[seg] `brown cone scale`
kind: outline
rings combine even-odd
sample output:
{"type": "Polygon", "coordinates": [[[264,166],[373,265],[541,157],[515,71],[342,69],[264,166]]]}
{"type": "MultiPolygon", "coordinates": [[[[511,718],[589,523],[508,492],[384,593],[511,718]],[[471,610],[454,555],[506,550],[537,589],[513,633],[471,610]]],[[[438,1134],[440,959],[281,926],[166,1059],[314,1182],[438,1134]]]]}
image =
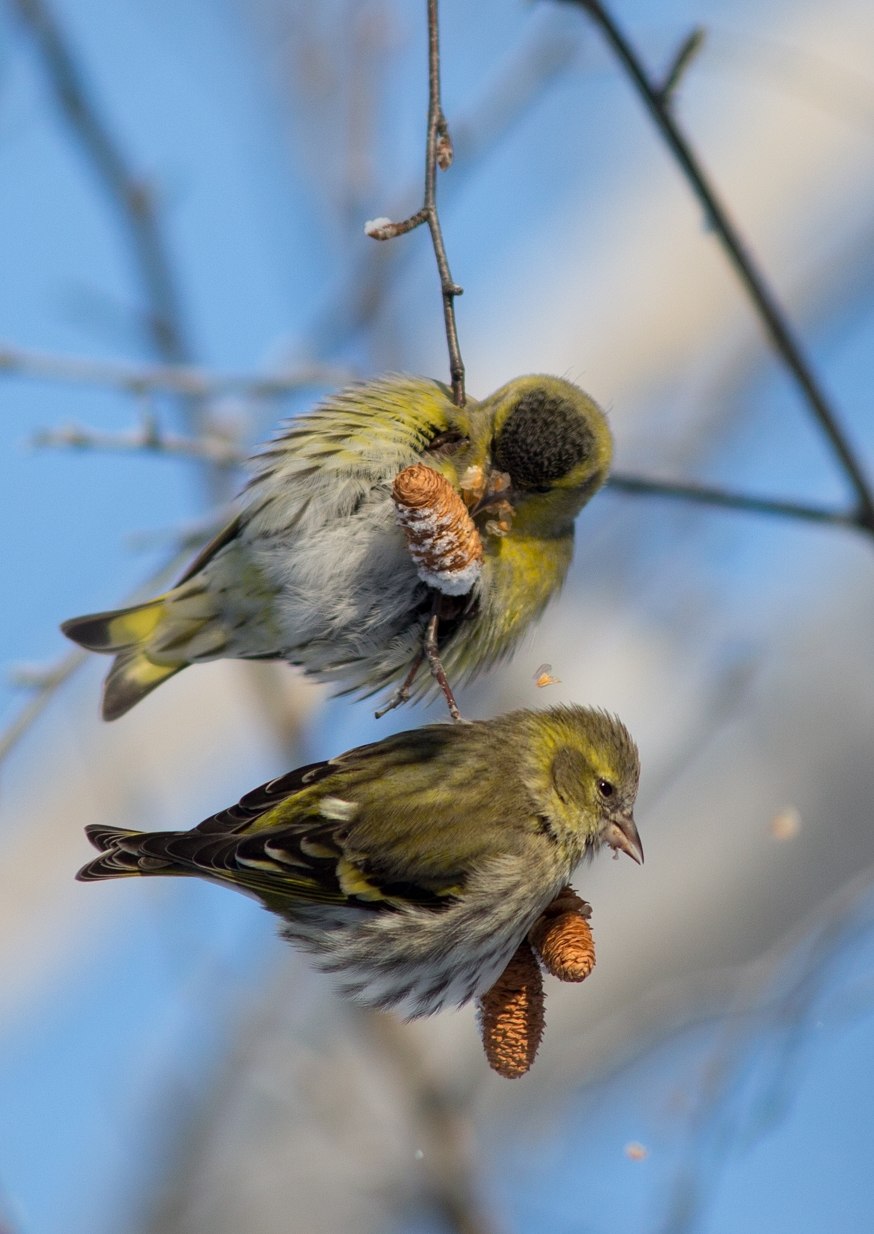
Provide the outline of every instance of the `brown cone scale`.
{"type": "Polygon", "coordinates": [[[486,1057],[493,1070],[507,1078],[519,1078],[529,1070],[534,1060],[542,1038],[545,1022],[542,977],[538,962],[528,942],[524,940],[497,981],[482,997],[479,1004],[481,1033],[486,1057]]]}
{"type": "Polygon", "coordinates": [[[581,982],[589,976],[595,965],[595,949],[593,936],[588,920],[590,906],[568,885],[550,904],[529,933],[529,940],[547,972],[564,982],[581,982]]]}

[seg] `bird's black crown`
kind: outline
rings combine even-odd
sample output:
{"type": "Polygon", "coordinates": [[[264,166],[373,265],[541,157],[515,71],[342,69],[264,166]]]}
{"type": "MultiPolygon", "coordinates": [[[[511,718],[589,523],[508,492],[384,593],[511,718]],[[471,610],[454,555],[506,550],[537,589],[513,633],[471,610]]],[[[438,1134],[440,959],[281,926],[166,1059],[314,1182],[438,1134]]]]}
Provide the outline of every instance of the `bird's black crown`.
{"type": "Polygon", "coordinates": [[[548,488],[551,484],[565,476],[593,453],[595,443],[594,434],[573,402],[542,390],[533,390],[523,395],[507,418],[494,444],[494,458],[499,469],[508,473],[515,487],[532,490],[548,488]]]}

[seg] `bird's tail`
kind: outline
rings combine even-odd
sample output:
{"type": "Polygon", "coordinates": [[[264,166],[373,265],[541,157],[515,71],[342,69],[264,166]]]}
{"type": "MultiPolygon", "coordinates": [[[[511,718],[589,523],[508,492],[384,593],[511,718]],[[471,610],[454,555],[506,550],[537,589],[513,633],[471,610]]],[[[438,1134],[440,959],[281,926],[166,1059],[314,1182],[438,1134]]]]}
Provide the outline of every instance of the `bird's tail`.
{"type": "Polygon", "coordinates": [[[164,833],[143,833],[138,831],[99,825],[85,827],[87,837],[100,854],[80,869],[76,876],[78,882],[98,881],[109,878],[156,874],[188,873],[184,868],[175,867],[172,859],[150,854],[145,848],[150,843],[164,838],[164,833]]]}
{"type": "Polygon", "coordinates": [[[85,829],[87,837],[100,854],[80,869],[76,876],[77,880],[85,882],[129,875],[137,875],[141,873],[135,853],[135,842],[140,833],[135,831],[112,827],[98,826],[90,826],[85,829]],[[123,847],[126,841],[128,847],[123,847]]]}
{"type": "Polygon", "coordinates": [[[150,655],[148,650],[167,614],[166,597],[162,596],[137,606],[70,619],[62,624],[61,629],[66,636],[88,650],[115,655],[115,659],[103,687],[102,714],[104,719],[111,720],[120,717],[157,686],[183,668],[189,661],[183,656],[174,662],[159,662],[150,655]]]}

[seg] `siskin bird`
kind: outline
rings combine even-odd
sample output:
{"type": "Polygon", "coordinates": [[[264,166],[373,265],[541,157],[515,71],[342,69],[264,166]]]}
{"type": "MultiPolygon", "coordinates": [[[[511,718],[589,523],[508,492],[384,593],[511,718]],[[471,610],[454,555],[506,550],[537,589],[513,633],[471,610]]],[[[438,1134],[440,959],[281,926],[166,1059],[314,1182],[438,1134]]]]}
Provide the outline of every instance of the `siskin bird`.
{"type": "MultiPolygon", "coordinates": [[[[400,471],[418,462],[439,473],[466,499],[483,544],[482,568],[461,596],[445,597],[437,633],[437,652],[450,678],[466,679],[507,654],[561,586],[571,561],[575,515],[607,479],[613,443],[603,411],[583,392],[566,380],[543,376],[518,377],[484,400],[458,408],[444,384],[419,378],[391,376],[342,390],[310,413],[289,422],[280,436],[249,461],[252,473],[237,516],[202,552],[171,591],[135,607],[65,621],[63,632],[85,648],[116,655],[104,686],[102,713],[107,720],[120,717],[152,689],[187,665],[222,657],[288,660],[320,680],[337,681],[345,692],[369,694],[399,680],[420,654],[437,595],[416,569],[396,517],[391,484],[400,471]]],[[[412,692],[421,695],[432,683],[423,667],[412,692]]]]}
{"type": "Polygon", "coordinates": [[[636,746],[622,722],[602,711],[575,706],[513,713],[492,720],[459,725],[441,723],[405,732],[274,779],[189,831],[146,833],[96,825],[86,831],[99,853],[77,876],[82,882],[129,875],[195,875],[250,893],[281,918],[283,935],[313,954],[318,967],[336,974],[342,992],[369,1006],[394,1009],[410,1019],[464,1003],[489,990],[535,922],[567,882],[576,865],[604,845],[642,862],[642,849],[632,813],[640,774],[636,746]]]}

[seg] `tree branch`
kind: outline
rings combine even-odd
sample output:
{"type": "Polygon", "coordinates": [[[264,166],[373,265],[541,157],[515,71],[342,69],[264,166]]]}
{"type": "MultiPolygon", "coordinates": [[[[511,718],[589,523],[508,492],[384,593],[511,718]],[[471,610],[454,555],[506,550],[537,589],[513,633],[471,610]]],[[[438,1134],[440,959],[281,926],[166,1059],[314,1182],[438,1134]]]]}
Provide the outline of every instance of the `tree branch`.
{"type": "Polygon", "coordinates": [[[179,300],[157,213],[154,195],[149,185],[132,172],[119,145],[89,92],[84,77],[50,8],[41,0],[12,0],[13,5],[30,29],[42,59],[57,106],[85,152],[128,234],[150,305],[146,326],[156,353],[170,363],[181,363],[190,353],[181,324],[179,300]]]}
{"type": "Polygon", "coordinates": [[[393,239],[427,223],[430,233],[440,279],[445,329],[449,354],[451,387],[456,404],[461,407],[465,404],[464,369],[456,326],[454,301],[464,290],[452,280],[436,203],[436,175],[438,168],[445,171],[451,164],[453,155],[451,139],[441,103],[438,0],[427,0],[428,14],[428,63],[429,99],[426,150],[424,200],[422,208],[412,215],[397,222],[386,219],[375,220],[365,225],[366,234],[379,241],[393,239]]]}
{"type": "Polygon", "coordinates": [[[80,648],[69,652],[55,663],[36,674],[31,674],[27,683],[29,697],[19,712],[0,734],[0,765],[40,716],[57,691],[86,660],[88,653],[80,648]]]}
{"type": "Polygon", "coordinates": [[[683,78],[700,51],[703,45],[706,33],[702,27],[695,27],[682,42],[676,52],[665,74],[663,82],[658,92],[662,104],[666,107],[671,104],[683,78]]]}
{"type": "Polygon", "coordinates": [[[778,354],[800,390],[855,492],[858,507],[854,523],[874,536],[874,494],[861,464],[849,443],[785,314],[721,201],[707,178],[695,152],[672,116],[665,93],[650,77],[642,61],[604,4],[597,0],[564,0],[585,10],[601,31],[641,96],[660,133],[704,208],[711,228],[718,237],[753,304],[778,354]]]}
{"type": "Polygon", "coordinates": [[[354,376],[348,368],[316,364],[291,371],[272,374],[232,374],[215,373],[189,365],[147,365],[64,355],[21,348],[9,343],[0,343],[0,376],[6,374],[63,383],[115,388],[135,395],[163,393],[205,399],[234,394],[251,399],[266,399],[283,396],[309,386],[345,384],[354,376]]]}
{"type": "Polygon", "coordinates": [[[219,468],[230,470],[239,469],[247,456],[232,440],[212,433],[194,438],[185,438],[165,433],[151,420],[139,430],[126,433],[103,433],[74,425],[40,431],[32,439],[33,448],[54,448],[78,450],[90,450],[114,453],[143,453],[205,461],[219,468]]]}
{"type": "Polygon", "coordinates": [[[682,500],[700,504],[748,512],[800,519],[805,521],[844,527],[869,532],[868,526],[860,520],[856,512],[747,495],[714,486],[685,482],[671,482],[614,472],[606,483],[615,490],[636,495],[648,495],[682,500]]]}
{"type": "Polygon", "coordinates": [[[445,1228],[453,1234],[497,1234],[498,1228],[480,1194],[478,1170],[472,1149],[472,1128],[466,1099],[442,1080],[428,1064],[411,1030],[388,1013],[356,1009],[361,1024],[392,1067],[410,1104],[417,1140],[422,1139],[421,1164],[425,1179],[425,1193],[429,1206],[445,1228]]]}
{"type": "MultiPolygon", "coordinates": [[[[77,647],[49,665],[35,670],[20,670],[12,675],[20,686],[28,690],[30,696],[19,712],[0,733],[0,765],[33,725],[60,688],[89,657],[90,653],[77,647]]],[[[188,561],[191,551],[191,545],[186,543],[184,547],[175,551],[171,559],[143,581],[136,594],[148,593],[159,588],[188,561]]]]}
{"type": "MultiPolygon", "coordinates": [[[[470,107],[467,115],[454,124],[454,148],[464,151],[464,168],[479,165],[529,111],[546,90],[572,63],[575,52],[573,45],[550,34],[541,33],[507,63],[500,77],[485,88],[470,107]]],[[[385,299],[387,286],[385,252],[376,253],[370,245],[361,250],[361,258],[351,262],[336,300],[315,318],[309,330],[310,347],[313,354],[333,353],[342,348],[353,334],[373,321],[385,299]]],[[[446,190],[457,193],[465,186],[461,168],[447,184],[446,190]]],[[[389,254],[395,268],[411,251],[397,245],[389,254]]],[[[390,223],[388,218],[376,223],[390,223]]]]}
{"type": "MultiPolygon", "coordinates": [[[[187,362],[193,354],[186,333],[172,262],[159,217],[155,194],[146,180],[134,173],[108,122],[103,118],[63,32],[44,0],[11,0],[35,40],[57,108],[93,168],[126,238],[146,299],[144,334],[148,345],[165,364],[178,365],[187,362]]],[[[189,433],[196,435],[208,429],[209,415],[205,400],[197,394],[180,395],[181,417],[189,433]]],[[[205,463],[203,475],[209,499],[215,505],[225,497],[225,479],[221,471],[205,463]]]]}

